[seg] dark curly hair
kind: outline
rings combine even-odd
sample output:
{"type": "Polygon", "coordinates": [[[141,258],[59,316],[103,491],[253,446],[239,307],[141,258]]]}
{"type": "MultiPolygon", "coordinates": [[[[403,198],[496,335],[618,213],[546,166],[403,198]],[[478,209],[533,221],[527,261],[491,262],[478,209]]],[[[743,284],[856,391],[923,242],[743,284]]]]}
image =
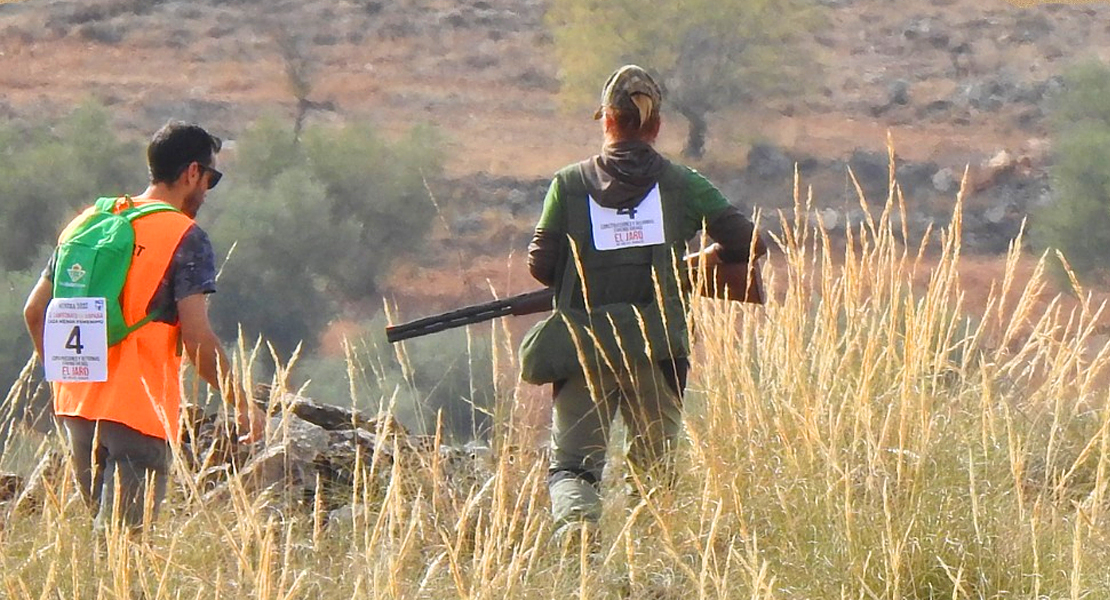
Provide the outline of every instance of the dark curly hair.
{"type": "Polygon", "coordinates": [[[153,136],[147,150],[147,157],[151,183],[173,183],[191,163],[196,162],[211,167],[214,155],[220,151],[222,144],[220,138],[210,134],[198,125],[185,123],[180,121],[170,121],[156,132],[153,136]]]}

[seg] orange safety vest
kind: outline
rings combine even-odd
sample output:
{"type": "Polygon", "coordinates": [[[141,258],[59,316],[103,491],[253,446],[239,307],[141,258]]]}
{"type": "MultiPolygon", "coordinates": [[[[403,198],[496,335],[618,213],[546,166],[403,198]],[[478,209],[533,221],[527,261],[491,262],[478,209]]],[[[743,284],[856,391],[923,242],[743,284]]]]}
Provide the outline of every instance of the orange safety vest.
{"type": "MultiPolygon", "coordinates": [[[[108,380],[104,382],[54,383],[54,409],[56,415],[117,422],[128,426],[144,434],[168,440],[177,440],[179,433],[179,410],[182,393],[180,374],[181,358],[178,351],[180,324],[172,325],[154,320],[135,330],[122,341],[108,349],[108,380]]],[[[135,234],[135,251],[121,295],[121,307],[126,323],[135,323],[146,316],[149,304],[169,268],[178,244],[194,222],[182,212],[166,211],[144,216],[132,222],[135,234]]],[[[61,239],[87,216],[87,211],[73,221],[63,232],[61,239]]]]}

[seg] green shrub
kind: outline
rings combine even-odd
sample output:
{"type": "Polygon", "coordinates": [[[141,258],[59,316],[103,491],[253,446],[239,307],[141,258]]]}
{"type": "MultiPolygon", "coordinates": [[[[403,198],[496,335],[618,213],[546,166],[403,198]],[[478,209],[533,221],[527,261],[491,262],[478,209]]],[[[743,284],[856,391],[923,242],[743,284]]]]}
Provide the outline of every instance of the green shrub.
{"type": "MultiPolygon", "coordinates": [[[[37,365],[26,380],[18,381],[22,371],[32,356],[33,347],[25,326],[22,309],[27,295],[39,276],[37,271],[0,272],[0,394],[0,460],[10,465],[12,448],[9,442],[14,432],[21,431],[24,425],[29,425],[48,407],[50,400],[48,392],[38,387],[42,382],[42,367],[37,365]]],[[[38,419],[37,426],[49,426],[49,419],[38,419]]]]}
{"type": "Polygon", "coordinates": [[[9,390],[33,352],[33,348],[23,320],[23,308],[26,298],[38,277],[38,271],[12,271],[0,273],[0,389],[5,391],[9,390]]]}
{"type": "Polygon", "coordinates": [[[488,336],[474,335],[468,340],[466,330],[443,331],[432,337],[410,340],[403,347],[404,367],[397,355],[398,348],[388,344],[384,335],[385,319],[380,316],[364,324],[365,335],[349,341],[348,356],[308,357],[294,367],[290,384],[295,390],[305,386],[305,395],[329,403],[354,407],[374,415],[390,409],[406,427],[415,433],[434,434],[439,421],[448,439],[459,440],[481,439],[488,437],[492,423],[494,396],[492,345],[488,336]]]}
{"type": "Polygon", "coordinates": [[[219,282],[213,312],[216,329],[225,339],[235,337],[240,324],[249,339],[261,335],[272,342],[282,356],[288,357],[300,342],[312,349],[324,324],[339,314],[339,307],[347,303],[362,303],[373,296],[394,258],[416,249],[431,225],[435,211],[424,185],[424,177],[438,177],[442,161],[436,137],[429,130],[417,128],[406,138],[394,144],[382,138],[368,125],[309,128],[300,144],[274,120],[263,120],[240,139],[230,184],[201,216],[219,254],[235,246],[219,282]]]}
{"type": "Polygon", "coordinates": [[[324,289],[331,259],[353,241],[352,224],[333,225],[329,216],[321,207],[328,201],[324,189],[303,167],[284,170],[269,185],[262,187],[233,186],[219,202],[226,206],[208,232],[219,253],[235,245],[217,283],[218,293],[213,296],[212,319],[218,333],[225,339],[235,339],[240,325],[249,340],[262,335],[287,358],[301,340],[312,342],[322,327],[336,312],[336,306],[324,289]]]}
{"type": "Polygon", "coordinates": [[[21,128],[9,124],[0,127],[0,174],[0,237],[0,269],[19,270],[41,266],[31,262],[42,254],[41,245],[51,246],[67,220],[100,196],[141,191],[146,179],[145,159],[138,143],[121,140],[111,128],[109,114],[102,106],[89,102],[80,106],[54,126],[44,124],[21,128]]]}
{"type": "Polygon", "coordinates": [[[1106,169],[1110,162],[1110,66],[1095,62],[1079,65],[1066,75],[1066,91],[1059,99],[1053,118],[1055,126],[1055,162],[1052,173],[1055,201],[1035,214],[1032,222],[1035,239],[1041,246],[1060,250],[1078,274],[1106,273],[1110,255],[1110,170],[1106,169]]]}
{"type": "Polygon", "coordinates": [[[243,183],[254,186],[266,186],[283,171],[303,162],[291,129],[274,116],[264,116],[256,122],[235,144],[236,159],[233,173],[229,172],[228,183],[243,183]]]}
{"type": "Polygon", "coordinates": [[[305,134],[305,151],[315,177],[325,185],[328,195],[330,213],[334,223],[358,222],[358,240],[335,255],[331,264],[332,281],[337,292],[351,299],[366,297],[377,292],[381,276],[385,274],[394,257],[419,250],[418,243],[428,231],[434,218],[435,208],[428,195],[424,180],[437,178],[442,170],[443,156],[440,137],[434,129],[421,126],[415,128],[404,138],[395,143],[384,140],[371,126],[360,124],[338,130],[310,129],[305,134]]]}
{"type": "Polygon", "coordinates": [[[565,98],[587,99],[592,106],[606,77],[621,64],[633,62],[651,71],[665,89],[664,105],[688,120],[690,128],[683,154],[696,158],[703,154],[709,115],[744,100],[800,92],[803,80],[816,80],[816,63],[811,52],[799,51],[804,32],[815,30],[821,19],[817,4],[809,0],[770,2],[759,0],[691,0],[680,3],[659,3],[648,5],[630,0],[599,2],[592,0],[554,0],[549,3],[546,21],[552,32],[565,98]]]}

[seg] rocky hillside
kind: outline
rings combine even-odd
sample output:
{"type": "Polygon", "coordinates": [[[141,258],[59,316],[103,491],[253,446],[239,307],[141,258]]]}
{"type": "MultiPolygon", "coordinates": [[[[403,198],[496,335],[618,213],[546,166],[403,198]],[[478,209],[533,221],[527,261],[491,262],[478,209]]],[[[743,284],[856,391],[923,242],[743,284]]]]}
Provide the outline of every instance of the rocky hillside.
{"type": "MultiPolygon", "coordinates": [[[[311,85],[309,119],[322,122],[368,117],[390,132],[423,122],[435,124],[447,135],[451,155],[448,180],[432,184],[447,213],[438,248],[473,277],[467,288],[487,291],[490,278],[519,270],[519,257],[550,173],[598,146],[598,133],[586,107],[570,108],[561,100],[550,34],[543,27],[544,0],[200,0],[31,0],[0,4],[0,117],[17,121],[55,116],[90,95],[111,106],[120,129],[146,133],[170,117],[200,120],[231,139],[263,112],[293,116],[296,105],[285,70],[291,63],[303,66],[311,85]]],[[[872,203],[886,198],[888,132],[893,140],[913,231],[948,216],[964,166],[971,167],[965,247],[985,252],[1001,250],[1031,207],[1052,201],[1046,170],[1051,158],[1047,117],[1063,71],[1079,59],[1110,60],[1110,3],[1021,7],[999,0],[934,0],[896,4],[886,0],[820,0],[826,22],[806,36],[806,47],[825,67],[796,98],[759,103],[712,116],[707,158],[699,164],[735,200],[770,210],[791,205],[793,165],[797,164],[829,226],[840,229],[861,215],[847,167],[851,167],[872,203]]],[[[660,148],[677,157],[686,127],[678,115],[667,115],[660,148]]],[[[428,278],[444,263],[428,263],[428,278]]]]}

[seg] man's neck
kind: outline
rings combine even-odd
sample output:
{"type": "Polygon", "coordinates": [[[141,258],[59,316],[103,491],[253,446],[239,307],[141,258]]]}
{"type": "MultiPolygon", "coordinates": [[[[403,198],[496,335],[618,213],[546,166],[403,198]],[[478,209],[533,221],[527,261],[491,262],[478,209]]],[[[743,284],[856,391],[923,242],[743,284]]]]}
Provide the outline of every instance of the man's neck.
{"type": "Polygon", "coordinates": [[[136,200],[156,200],[164,202],[173,206],[179,210],[183,210],[185,198],[183,194],[177,193],[168,185],[161,183],[155,183],[149,185],[143,193],[132,197],[136,200]]]}

